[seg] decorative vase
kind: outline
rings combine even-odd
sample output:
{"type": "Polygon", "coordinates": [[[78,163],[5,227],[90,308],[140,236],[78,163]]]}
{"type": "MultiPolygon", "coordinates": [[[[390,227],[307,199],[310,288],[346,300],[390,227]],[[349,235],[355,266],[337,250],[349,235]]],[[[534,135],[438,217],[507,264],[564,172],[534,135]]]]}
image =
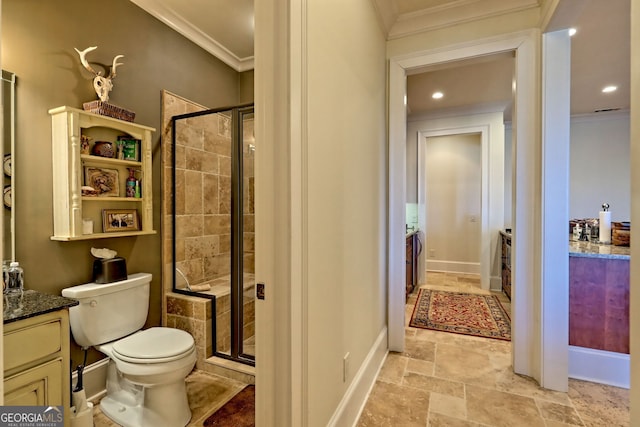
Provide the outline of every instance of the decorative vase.
{"type": "Polygon", "coordinates": [[[114,158],[114,152],[113,143],[109,141],[96,141],[92,149],[92,154],[97,156],[110,158],[114,158]]]}
{"type": "Polygon", "coordinates": [[[126,180],[126,197],[132,197],[130,198],[136,197],[136,185],[137,181],[135,177],[135,169],[131,168],[128,168],[129,172],[129,176],[126,180]]]}

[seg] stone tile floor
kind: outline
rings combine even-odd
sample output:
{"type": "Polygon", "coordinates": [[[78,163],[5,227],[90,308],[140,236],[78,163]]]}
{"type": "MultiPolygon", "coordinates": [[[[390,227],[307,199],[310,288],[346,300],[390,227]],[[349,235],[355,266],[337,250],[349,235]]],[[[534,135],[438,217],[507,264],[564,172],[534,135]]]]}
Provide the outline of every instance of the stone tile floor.
{"type": "MultiPolygon", "coordinates": [[[[487,426],[524,427],[532,426],[551,427],[571,426],[606,427],[629,426],[629,390],[571,379],[568,394],[542,389],[533,379],[512,373],[510,342],[407,327],[417,295],[417,290],[410,297],[406,306],[406,337],[404,353],[389,353],[357,425],[359,427],[411,427],[415,426],[448,427],[487,426]]],[[[478,276],[428,272],[426,288],[442,290],[488,293],[480,288],[478,276]]],[[[505,308],[510,313],[510,304],[507,296],[495,292],[505,308]]]]}
{"type": "MultiPolygon", "coordinates": [[[[186,380],[189,405],[192,412],[192,417],[188,427],[201,427],[206,419],[245,387],[245,383],[202,371],[194,370],[189,375],[186,380]]],[[[99,407],[96,403],[94,411],[94,427],[115,427],[119,426],[100,411],[99,407]]]]}

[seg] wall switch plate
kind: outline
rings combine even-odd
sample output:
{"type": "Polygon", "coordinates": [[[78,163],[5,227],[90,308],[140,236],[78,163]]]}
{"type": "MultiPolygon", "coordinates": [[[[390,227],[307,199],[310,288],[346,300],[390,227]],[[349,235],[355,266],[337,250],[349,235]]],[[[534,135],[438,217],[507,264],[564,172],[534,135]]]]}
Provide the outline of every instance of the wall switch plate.
{"type": "Polygon", "coordinates": [[[264,300],[265,298],[265,284],[263,283],[257,283],[256,288],[256,295],[257,299],[264,300]]]}

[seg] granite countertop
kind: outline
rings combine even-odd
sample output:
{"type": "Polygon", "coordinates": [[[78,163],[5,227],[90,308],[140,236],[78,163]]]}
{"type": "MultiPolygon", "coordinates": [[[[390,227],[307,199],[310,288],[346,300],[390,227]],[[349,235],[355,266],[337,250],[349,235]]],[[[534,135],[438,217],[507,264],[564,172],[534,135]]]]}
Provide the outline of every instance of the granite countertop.
{"type": "Polygon", "coordinates": [[[581,241],[574,241],[570,239],[569,244],[569,255],[575,257],[586,257],[612,259],[623,259],[630,260],[630,246],[617,246],[610,244],[600,244],[595,242],[581,241]]]}
{"type": "Polygon", "coordinates": [[[46,294],[33,290],[25,290],[22,295],[18,294],[4,294],[4,302],[3,323],[5,324],[43,314],[60,310],[80,304],[77,300],[55,295],[46,294]]]}

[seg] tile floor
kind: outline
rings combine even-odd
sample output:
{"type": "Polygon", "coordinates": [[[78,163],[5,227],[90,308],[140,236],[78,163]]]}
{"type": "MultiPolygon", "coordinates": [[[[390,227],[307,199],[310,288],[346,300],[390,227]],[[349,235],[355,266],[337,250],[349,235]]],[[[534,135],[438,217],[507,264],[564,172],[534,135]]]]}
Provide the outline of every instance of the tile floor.
{"type": "MultiPolygon", "coordinates": [[[[246,384],[239,381],[198,370],[194,370],[186,379],[189,404],[192,412],[192,418],[187,427],[202,427],[205,420],[218,409],[244,388],[246,384]]],[[[107,418],[100,410],[98,405],[94,411],[94,427],[116,427],[119,425],[107,418]]]]}
{"type": "MultiPolygon", "coordinates": [[[[439,426],[455,427],[480,426],[524,427],[531,426],[554,427],[569,426],[608,427],[629,426],[629,390],[570,379],[568,394],[541,389],[532,379],[512,373],[510,342],[407,327],[405,353],[389,353],[357,425],[358,427],[439,426]]],[[[489,293],[480,289],[478,276],[428,272],[426,288],[466,292],[489,293]]],[[[406,306],[406,325],[410,319],[417,295],[417,289],[410,297],[406,306]]],[[[510,309],[509,301],[504,295],[496,293],[509,313],[510,309]]]]}

